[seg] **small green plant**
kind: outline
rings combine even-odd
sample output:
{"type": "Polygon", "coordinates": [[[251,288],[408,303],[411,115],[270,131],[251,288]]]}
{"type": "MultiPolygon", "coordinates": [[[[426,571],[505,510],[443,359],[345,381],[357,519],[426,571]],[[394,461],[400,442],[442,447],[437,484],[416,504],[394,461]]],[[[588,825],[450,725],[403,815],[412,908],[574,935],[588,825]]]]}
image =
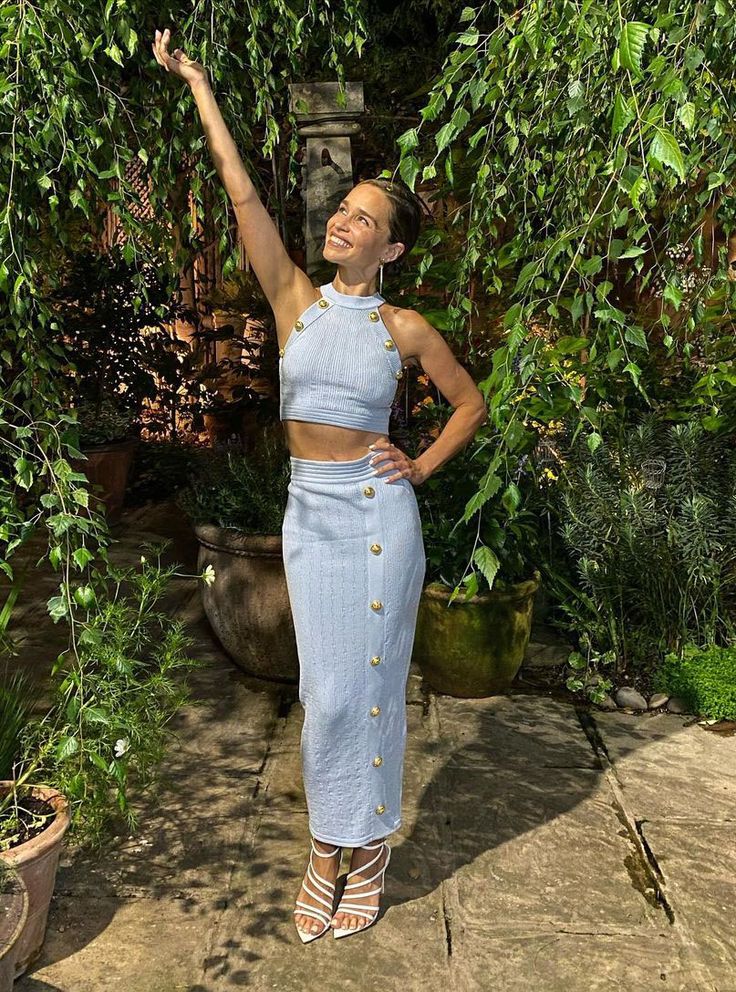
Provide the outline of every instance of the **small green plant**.
{"type": "Polygon", "coordinates": [[[137,425],[133,412],[118,405],[109,396],[96,401],[82,401],[75,409],[79,425],[78,446],[83,449],[92,446],[125,440],[135,433],[137,425]]]}
{"type": "Polygon", "coordinates": [[[604,670],[612,667],[615,662],[615,653],[611,650],[602,653],[594,651],[587,636],[583,635],[581,639],[581,647],[585,652],[585,656],[579,651],[571,652],[567,660],[568,671],[564,671],[565,684],[570,691],[582,693],[593,702],[600,704],[612,688],[613,682],[604,674],[604,670]]]}
{"type": "Polygon", "coordinates": [[[194,525],[207,524],[238,530],[244,533],[277,534],[281,531],[288,493],[290,470],[288,451],[282,441],[265,434],[258,449],[250,454],[235,448],[223,447],[204,451],[195,468],[191,481],[177,496],[177,502],[194,525]]]}
{"type": "Polygon", "coordinates": [[[183,620],[174,620],[157,607],[173,577],[198,577],[209,583],[215,578],[211,566],[200,576],[187,576],[161,564],[161,555],[170,541],[144,546],[139,566],[117,569],[110,565],[105,575],[96,574],[87,587],[87,619],[76,623],[76,645],[59,655],[51,669],[51,707],[42,717],[27,720],[19,736],[14,787],[0,802],[0,848],[10,846],[19,832],[24,795],[28,786],[42,784],[57,788],[69,800],[71,816],[70,839],[100,847],[107,829],[120,813],[131,832],[137,827],[137,815],[129,799],[132,786],[140,795],[155,783],[171,734],[167,725],[184,703],[191,703],[186,675],[205,663],[187,654],[192,639],[185,635],[183,620]]]}
{"type": "Polygon", "coordinates": [[[666,654],[654,677],[654,686],[656,690],[680,697],[684,700],[689,710],[707,718],[736,720],[736,646],[724,646],[710,645],[702,647],[687,643],[680,654],[674,651],[666,654]]]}

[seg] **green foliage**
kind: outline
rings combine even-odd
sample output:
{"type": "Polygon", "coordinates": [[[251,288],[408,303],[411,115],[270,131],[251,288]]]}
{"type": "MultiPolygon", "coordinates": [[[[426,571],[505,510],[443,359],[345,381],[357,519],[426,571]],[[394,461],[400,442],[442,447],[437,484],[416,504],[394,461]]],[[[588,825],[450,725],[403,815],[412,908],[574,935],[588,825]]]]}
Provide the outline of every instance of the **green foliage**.
{"type": "Polygon", "coordinates": [[[710,719],[736,720],[736,646],[722,647],[714,645],[699,647],[694,644],[686,644],[681,652],[668,652],[655,674],[655,689],[682,698],[685,702],[688,710],[710,719]]]}
{"type": "Polygon", "coordinates": [[[114,440],[131,433],[133,423],[138,429],[145,402],[158,401],[161,391],[160,372],[186,345],[174,339],[168,327],[176,318],[190,318],[189,310],[174,301],[168,277],[159,278],[154,264],[131,265],[123,257],[117,246],[102,256],[91,250],[77,252],[65,267],[60,264],[56,274],[63,284],[48,295],[47,301],[54,314],[58,345],[66,354],[62,374],[66,387],[69,405],[77,409],[80,422],[80,443],[86,445],[114,440]],[[118,422],[127,412],[130,429],[118,422]],[[145,297],[140,290],[141,281],[145,286],[145,297]]]}
{"type": "Polygon", "coordinates": [[[484,458],[485,446],[491,442],[481,429],[476,439],[429,477],[416,491],[423,527],[423,534],[427,556],[427,582],[439,581],[452,588],[454,596],[471,597],[482,589],[528,579],[533,571],[535,545],[537,537],[537,521],[527,509],[520,506],[521,496],[516,482],[511,482],[498,504],[487,503],[470,523],[463,519],[464,508],[479,485],[479,481],[485,469],[484,458]]]}
{"type": "Polygon", "coordinates": [[[0,681],[0,779],[8,780],[13,778],[13,766],[18,756],[20,738],[28,720],[37,693],[26,672],[18,671],[0,681]]]}
{"type": "Polygon", "coordinates": [[[447,310],[455,332],[465,334],[473,352],[492,356],[490,372],[479,382],[498,441],[485,452],[486,469],[465,511],[468,520],[512,482],[520,460],[534,447],[538,424],[563,417],[578,419],[594,445],[600,443],[606,416],[628,426],[640,412],[666,404],[672,417],[697,419],[708,431],[727,430],[736,420],[733,368],[736,348],[732,317],[736,284],[728,279],[724,245],[734,225],[736,199],[730,181],[736,160],[731,124],[736,113],[736,92],[723,82],[732,78],[736,12],[731,4],[629,0],[615,4],[555,0],[549,4],[485,3],[462,9],[450,52],[421,112],[421,123],[400,135],[400,173],[407,182],[436,179],[443,197],[455,204],[436,250],[427,252],[421,270],[429,279],[437,265],[453,295],[447,310]],[[488,323],[485,315],[497,296],[505,306],[498,320],[488,323]]]}
{"type": "Polygon", "coordinates": [[[256,451],[245,453],[224,447],[214,450],[205,449],[197,456],[190,483],[177,493],[176,501],[194,525],[209,524],[253,534],[280,534],[287,500],[290,469],[288,451],[280,437],[265,435],[262,443],[256,451]]]}
{"type": "MultiPolygon", "coordinates": [[[[130,831],[137,827],[137,815],[130,802],[131,787],[138,797],[154,784],[172,734],[167,724],[185,702],[190,702],[186,674],[205,663],[186,655],[192,640],[184,634],[184,625],[157,608],[175,572],[175,566],[163,568],[159,557],[169,542],[143,547],[153,557],[141,556],[141,568],[109,569],[106,576],[91,583],[86,621],[78,623],[76,648],[63,651],[51,670],[52,708],[41,718],[28,720],[22,732],[20,746],[20,771],[15,780],[19,791],[32,784],[51,784],[69,798],[72,816],[71,837],[77,842],[99,845],[119,814],[130,831]]],[[[14,794],[0,802],[0,811],[8,810],[14,794]]]]}
{"type": "Polygon", "coordinates": [[[727,437],[710,434],[699,423],[668,424],[649,414],[636,428],[603,437],[593,452],[581,435],[563,452],[559,485],[550,499],[572,574],[571,582],[557,570],[555,560],[546,562],[547,584],[572,630],[586,638],[589,656],[613,653],[620,671],[632,663],[640,668],[656,664],[664,651],[680,651],[686,642],[730,643],[736,634],[736,452],[727,437]]]}
{"type": "MultiPolygon", "coordinates": [[[[69,414],[69,342],[72,314],[54,312],[53,299],[63,285],[70,262],[98,249],[104,238],[107,209],[111,207],[119,222],[117,234],[128,277],[120,307],[110,306],[111,328],[101,327],[99,296],[97,313],[86,315],[83,300],[76,313],[80,333],[76,358],[83,366],[87,345],[95,333],[96,358],[81,370],[97,401],[107,390],[107,364],[95,365],[125,318],[127,329],[160,304],[157,287],[175,287],[181,270],[205,247],[196,220],[208,214],[225,274],[237,268],[239,254],[226,195],[212,165],[192,97],[158,67],[150,47],[155,28],[172,24],[175,44],[206,65],[220,106],[255,184],[263,185],[258,166],[284,141],[290,191],[300,176],[296,122],[289,106],[288,81],[298,79],[305,53],[316,52],[329,73],[344,83],[343,56],[364,46],[365,34],[356,0],[327,5],[311,0],[293,4],[264,0],[246,9],[234,2],[187,5],[173,10],[142,0],[107,0],[102,8],[73,0],[62,7],[52,0],[31,4],[5,4],[0,11],[0,44],[4,73],[0,85],[3,138],[0,149],[0,571],[8,582],[0,603],[0,646],[6,648],[5,630],[22,588],[23,576],[14,572],[13,555],[40,530],[47,538],[46,555],[61,580],[47,607],[53,618],[69,622],[70,645],[80,671],[92,657],[77,632],[95,601],[96,565],[107,562],[108,529],[104,516],[90,509],[86,476],[71,470],[70,459],[80,457],[77,417],[69,414]],[[150,211],[142,209],[139,180],[148,185],[150,211]]],[[[150,729],[151,757],[158,744],[156,692],[161,688],[161,713],[168,704],[164,684],[141,682],[152,694],[152,712],[132,710],[120,718],[145,738],[150,729]]],[[[150,395],[149,369],[123,360],[115,386],[130,373],[129,404],[138,412],[140,400],[150,395]]],[[[95,760],[82,748],[83,770],[60,780],[80,802],[95,760]]],[[[125,621],[112,611],[97,627],[117,631],[125,621]]],[[[105,774],[101,768],[89,816],[92,825],[105,774]]],[[[164,377],[174,392],[178,386],[173,363],[164,377]]],[[[178,635],[172,624],[170,634],[160,635],[161,650],[178,635]]],[[[177,658],[178,642],[168,646],[171,659],[177,658]]],[[[117,763],[108,766],[111,777],[119,776],[117,763]]],[[[105,697],[103,682],[94,686],[105,697]]]]}
{"type": "Polygon", "coordinates": [[[135,506],[150,501],[159,501],[174,498],[177,493],[189,483],[198,460],[201,456],[201,449],[190,443],[175,441],[142,440],[137,447],[131,468],[126,489],[126,505],[135,506]]]}

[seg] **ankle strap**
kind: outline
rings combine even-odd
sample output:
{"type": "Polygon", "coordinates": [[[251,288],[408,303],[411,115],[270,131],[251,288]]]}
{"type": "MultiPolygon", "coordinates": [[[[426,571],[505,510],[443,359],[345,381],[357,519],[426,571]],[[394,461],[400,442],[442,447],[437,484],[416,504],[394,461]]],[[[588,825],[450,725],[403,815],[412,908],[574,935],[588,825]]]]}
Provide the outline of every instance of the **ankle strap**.
{"type": "Polygon", "coordinates": [[[315,840],[312,836],[311,841],[312,850],[319,856],[324,857],[331,857],[342,851],[342,847],[336,846],[334,851],[328,852],[321,851],[317,848],[315,842],[315,840]]]}

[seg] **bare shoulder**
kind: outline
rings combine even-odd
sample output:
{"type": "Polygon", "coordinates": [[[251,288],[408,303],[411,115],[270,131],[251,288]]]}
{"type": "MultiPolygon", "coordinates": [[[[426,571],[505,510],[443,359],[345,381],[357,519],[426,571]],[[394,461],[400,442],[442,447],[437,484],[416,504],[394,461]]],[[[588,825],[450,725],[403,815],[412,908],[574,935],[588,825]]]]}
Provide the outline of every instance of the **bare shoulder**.
{"type": "Polygon", "coordinates": [[[391,335],[397,343],[405,362],[421,367],[419,357],[428,338],[439,333],[417,310],[386,304],[381,307],[381,315],[391,335]]]}

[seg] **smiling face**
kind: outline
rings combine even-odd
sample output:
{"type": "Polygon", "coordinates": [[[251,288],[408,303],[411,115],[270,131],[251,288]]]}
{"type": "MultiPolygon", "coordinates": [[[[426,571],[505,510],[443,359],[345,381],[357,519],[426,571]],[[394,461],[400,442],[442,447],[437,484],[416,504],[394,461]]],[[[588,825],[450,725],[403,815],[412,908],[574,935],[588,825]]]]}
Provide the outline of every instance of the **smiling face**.
{"type": "Polygon", "coordinates": [[[374,274],[380,263],[381,257],[386,263],[395,259],[404,251],[401,242],[389,243],[390,233],[389,224],[391,207],[389,199],[380,188],[367,184],[357,184],[338,205],[335,212],[327,221],[323,254],[326,259],[366,275],[374,274]]]}

